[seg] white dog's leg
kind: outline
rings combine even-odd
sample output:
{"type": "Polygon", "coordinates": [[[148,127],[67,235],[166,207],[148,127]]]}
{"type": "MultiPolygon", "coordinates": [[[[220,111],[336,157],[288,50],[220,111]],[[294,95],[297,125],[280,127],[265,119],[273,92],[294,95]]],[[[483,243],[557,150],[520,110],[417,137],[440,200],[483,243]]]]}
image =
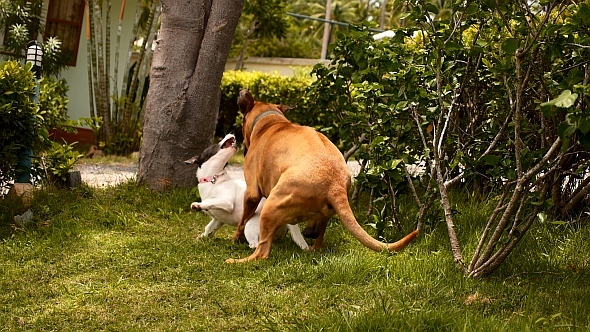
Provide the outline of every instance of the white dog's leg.
{"type": "Polygon", "coordinates": [[[259,219],[260,217],[257,213],[255,216],[248,220],[248,222],[247,222],[244,230],[244,234],[249,244],[250,248],[256,248],[259,240],[259,224],[260,220],[259,219]]]}
{"type": "Polygon", "coordinates": [[[190,208],[198,211],[204,210],[205,211],[212,209],[224,210],[231,213],[234,208],[234,204],[225,197],[206,199],[201,202],[193,202],[190,208]]]}
{"type": "Polygon", "coordinates": [[[210,223],[205,227],[205,231],[204,232],[200,237],[202,238],[210,236],[216,232],[220,227],[224,225],[222,222],[215,219],[212,219],[210,223]]]}
{"type": "Polygon", "coordinates": [[[301,233],[300,229],[298,225],[294,225],[288,224],[287,227],[291,235],[292,240],[299,246],[304,250],[306,251],[310,250],[308,245],[301,233]]]}

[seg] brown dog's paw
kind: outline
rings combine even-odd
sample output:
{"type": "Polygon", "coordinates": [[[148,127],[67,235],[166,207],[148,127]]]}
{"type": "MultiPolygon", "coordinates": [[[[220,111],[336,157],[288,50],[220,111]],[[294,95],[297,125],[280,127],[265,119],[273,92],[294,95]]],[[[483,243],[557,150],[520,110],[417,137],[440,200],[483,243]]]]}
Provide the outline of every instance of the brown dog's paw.
{"type": "Polygon", "coordinates": [[[311,252],[317,252],[321,250],[321,245],[317,246],[315,244],[311,246],[310,246],[308,251],[311,252]]]}
{"type": "Polygon", "coordinates": [[[232,238],[232,241],[235,243],[243,243],[247,242],[247,240],[243,232],[240,232],[240,233],[236,231],[236,234],[235,232],[232,238]]]}
{"type": "Polygon", "coordinates": [[[191,207],[192,210],[198,211],[202,211],[202,209],[199,203],[195,202],[193,202],[190,207],[191,207]]]}

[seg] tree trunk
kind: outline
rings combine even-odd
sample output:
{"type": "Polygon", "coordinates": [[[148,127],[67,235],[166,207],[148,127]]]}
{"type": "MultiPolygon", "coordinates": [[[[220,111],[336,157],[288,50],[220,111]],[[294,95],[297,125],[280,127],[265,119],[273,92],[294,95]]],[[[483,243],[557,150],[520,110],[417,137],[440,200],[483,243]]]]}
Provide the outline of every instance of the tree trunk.
{"type": "Polygon", "coordinates": [[[237,59],[236,64],[234,70],[238,71],[243,69],[244,60],[246,56],[248,46],[250,41],[250,37],[256,28],[257,27],[256,20],[253,18],[250,25],[249,29],[247,31],[243,46],[241,51],[237,59]]]}
{"type": "MultiPolygon", "coordinates": [[[[327,57],[327,51],[330,38],[331,27],[330,23],[326,22],[324,25],[324,29],[322,43],[321,55],[321,59],[326,59],[327,57]]],[[[332,1],[331,0],[327,0],[326,7],[326,9],[325,20],[328,21],[331,19],[331,5],[332,1]]]]}
{"type": "Polygon", "coordinates": [[[115,52],[115,58],[113,80],[113,88],[112,93],[113,97],[116,102],[113,105],[113,121],[119,124],[119,119],[118,115],[119,107],[118,102],[119,96],[117,80],[118,82],[118,73],[120,49],[120,44],[122,29],[125,6],[126,6],[126,0],[123,0],[121,5],[118,23],[117,30],[115,52]]]}
{"type": "Polygon", "coordinates": [[[183,161],[201,152],[212,142],[218,113],[221,80],[234,33],[242,10],[243,0],[197,0],[162,0],[161,28],[153,58],[144,124],[143,140],[140,150],[140,158],[138,176],[138,183],[159,191],[167,190],[178,187],[196,186],[195,168],[188,165],[184,165],[183,161]]]}
{"type": "MultiPolygon", "coordinates": [[[[105,66],[107,61],[111,61],[104,54],[104,50],[102,26],[102,13],[101,2],[94,0],[93,4],[94,8],[95,30],[93,31],[96,35],[97,66],[97,75],[99,83],[100,99],[97,99],[97,103],[101,103],[100,112],[96,112],[102,117],[102,124],[104,136],[104,142],[108,145],[113,136],[112,131],[110,103],[108,93],[108,73],[105,66]]],[[[110,25],[109,21],[106,25],[110,25]]]]}

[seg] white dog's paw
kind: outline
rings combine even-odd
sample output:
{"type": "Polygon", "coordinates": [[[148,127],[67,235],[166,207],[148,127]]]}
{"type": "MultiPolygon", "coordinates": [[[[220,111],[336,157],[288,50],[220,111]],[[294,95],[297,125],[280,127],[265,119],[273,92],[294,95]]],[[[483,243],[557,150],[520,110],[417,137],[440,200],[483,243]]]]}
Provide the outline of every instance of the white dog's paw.
{"type": "Polygon", "coordinates": [[[201,211],[203,210],[201,206],[198,202],[193,202],[190,207],[191,207],[192,210],[201,211]]]}

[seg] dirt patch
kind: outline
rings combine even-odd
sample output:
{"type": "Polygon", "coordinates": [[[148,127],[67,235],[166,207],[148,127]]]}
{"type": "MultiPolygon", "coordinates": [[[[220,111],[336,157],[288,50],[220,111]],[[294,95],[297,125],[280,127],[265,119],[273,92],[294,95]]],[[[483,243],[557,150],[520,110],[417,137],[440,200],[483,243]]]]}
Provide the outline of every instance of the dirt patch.
{"type": "Polygon", "coordinates": [[[121,183],[136,179],[136,177],[138,166],[135,162],[130,164],[79,164],[75,167],[81,174],[82,181],[92,187],[104,187],[115,186],[121,183]]]}
{"type": "MultiPolygon", "coordinates": [[[[136,179],[139,164],[135,163],[121,164],[117,163],[111,164],[107,163],[91,164],[77,164],[75,169],[81,172],[82,181],[92,187],[102,188],[117,185],[131,180],[135,181],[136,179]]],[[[229,175],[234,178],[244,178],[243,171],[241,165],[228,165],[226,169],[229,175]]],[[[353,175],[357,175],[360,168],[358,162],[349,162],[348,164],[353,175]]],[[[195,170],[195,177],[196,175],[196,168],[195,170]]]]}

